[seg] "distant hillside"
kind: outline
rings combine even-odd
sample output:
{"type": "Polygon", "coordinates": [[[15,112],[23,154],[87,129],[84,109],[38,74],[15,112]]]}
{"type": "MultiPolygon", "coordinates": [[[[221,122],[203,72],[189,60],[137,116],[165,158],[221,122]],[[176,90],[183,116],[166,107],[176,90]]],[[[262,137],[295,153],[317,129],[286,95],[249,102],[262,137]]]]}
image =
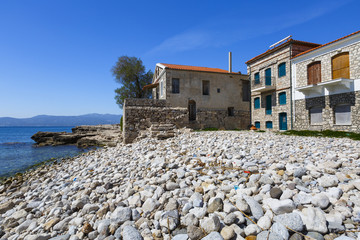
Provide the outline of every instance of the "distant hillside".
{"type": "Polygon", "coordinates": [[[107,114],[85,114],[87,115],[73,116],[60,116],[40,115],[30,118],[18,118],[4,117],[0,117],[0,126],[71,126],[88,125],[111,124],[116,124],[120,123],[121,115],[107,114]]]}

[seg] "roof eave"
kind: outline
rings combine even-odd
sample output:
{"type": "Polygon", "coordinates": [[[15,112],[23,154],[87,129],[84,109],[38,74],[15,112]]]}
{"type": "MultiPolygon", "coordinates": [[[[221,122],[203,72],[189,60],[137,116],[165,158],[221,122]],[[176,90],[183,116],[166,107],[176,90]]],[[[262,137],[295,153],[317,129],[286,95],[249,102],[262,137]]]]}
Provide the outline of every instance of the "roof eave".
{"type": "Polygon", "coordinates": [[[291,44],[305,45],[308,46],[314,46],[315,49],[316,45],[318,46],[321,46],[321,44],[319,44],[308,42],[301,41],[299,40],[289,39],[288,41],[280,45],[268,50],[265,52],[251,59],[246,62],[244,62],[248,65],[261,59],[269,55],[270,54],[282,49],[282,48],[286,47],[291,44]]]}

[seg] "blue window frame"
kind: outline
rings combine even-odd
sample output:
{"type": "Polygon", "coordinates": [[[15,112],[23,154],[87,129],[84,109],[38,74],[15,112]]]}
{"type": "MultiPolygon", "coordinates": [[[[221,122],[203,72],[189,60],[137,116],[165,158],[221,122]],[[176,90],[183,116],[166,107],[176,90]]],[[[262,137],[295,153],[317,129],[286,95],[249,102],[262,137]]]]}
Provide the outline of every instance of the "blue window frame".
{"type": "Polygon", "coordinates": [[[286,63],[284,62],[278,65],[278,77],[281,77],[286,76],[286,63]]]}
{"type": "Polygon", "coordinates": [[[285,105],[286,103],[286,92],[282,92],[278,94],[279,101],[279,105],[285,105]]]}
{"type": "Polygon", "coordinates": [[[260,82],[260,77],[259,73],[260,72],[254,74],[254,80],[255,84],[259,84],[260,82]]]}
{"type": "Polygon", "coordinates": [[[268,95],[267,97],[266,95],[266,115],[271,115],[272,113],[272,95],[268,95]]]}
{"type": "Polygon", "coordinates": [[[259,109],[260,107],[260,98],[258,97],[254,99],[254,107],[255,109],[259,109]]]}
{"type": "Polygon", "coordinates": [[[255,122],[255,127],[258,129],[260,129],[260,122],[256,121],[258,122],[255,122]]]}
{"type": "Polygon", "coordinates": [[[266,121],[266,128],[271,129],[273,128],[273,122],[271,121],[266,121]]]}

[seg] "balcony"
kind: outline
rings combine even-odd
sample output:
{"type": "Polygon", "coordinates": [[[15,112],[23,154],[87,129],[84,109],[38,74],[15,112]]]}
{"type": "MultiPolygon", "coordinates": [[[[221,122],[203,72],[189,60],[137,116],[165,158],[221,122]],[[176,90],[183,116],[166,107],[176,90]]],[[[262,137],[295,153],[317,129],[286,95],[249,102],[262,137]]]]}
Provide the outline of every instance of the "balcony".
{"type": "Polygon", "coordinates": [[[345,90],[350,90],[352,85],[353,85],[354,80],[352,79],[339,78],[339,79],[332,80],[318,83],[318,86],[323,87],[325,87],[329,92],[333,92],[333,91],[342,89],[345,90]]]}
{"type": "Polygon", "coordinates": [[[304,95],[308,96],[312,94],[324,94],[325,88],[329,93],[337,91],[347,91],[353,89],[353,79],[348,79],[340,78],[338,79],[321,82],[314,84],[302,87],[295,88],[295,90],[296,90],[303,93],[304,95]]]}
{"type": "Polygon", "coordinates": [[[275,77],[264,76],[257,79],[255,79],[252,81],[251,92],[264,92],[271,91],[276,89],[276,84],[275,77]]]}

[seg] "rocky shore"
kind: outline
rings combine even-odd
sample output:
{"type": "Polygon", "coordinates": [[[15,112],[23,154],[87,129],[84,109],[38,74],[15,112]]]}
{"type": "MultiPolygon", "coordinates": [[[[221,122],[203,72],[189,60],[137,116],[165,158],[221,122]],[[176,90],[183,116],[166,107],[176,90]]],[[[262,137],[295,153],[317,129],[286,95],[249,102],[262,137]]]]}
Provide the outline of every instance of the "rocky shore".
{"type": "Polygon", "coordinates": [[[319,239],[336,240],[358,239],[360,216],[360,142],[347,139],[342,139],[284,136],[273,133],[220,131],[216,132],[187,132],[165,140],[146,138],[129,145],[119,144],[115,147],[106,147],[54,165],[41,167],[0,186],[0,238],[12,240],[19,239],[33,240],[62,239],[122,239],[126,240],[155,239],[175,240],[198,239],[212,240],[247,239],[319,239]]]}
{"type": "Polygon", "coordinates": [[[35,134],[31,137],[36,143],[37,146],[45,146],[68,145],[75,145],[79,147],[100,146],[115,146],[118,142],[122,141],[120,125],[118,124],[113,125],[109,124],[107,125],[90,125],[78,126],[72,129],[72,133],[62,132],[39,132],[35,134]]]}

